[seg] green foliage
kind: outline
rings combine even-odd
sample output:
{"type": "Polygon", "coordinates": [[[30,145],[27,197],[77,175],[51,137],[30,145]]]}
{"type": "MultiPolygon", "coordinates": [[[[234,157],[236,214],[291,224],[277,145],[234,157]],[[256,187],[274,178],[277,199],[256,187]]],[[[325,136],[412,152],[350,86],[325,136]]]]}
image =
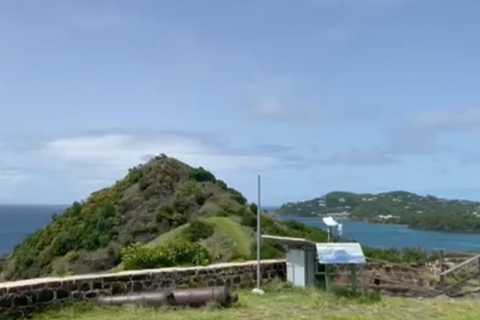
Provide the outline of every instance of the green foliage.
{"type": "Polygon", "coordinates": [[[212,257],[205,248],[198,244],[180,238],[171,241],[163,245],[151,248],[143,246],[139,244],[132,245],[121,250],[121,254],[123,265],[126,270],[137,269],[150,268],[167,267],[181,265],[207,265],[212,261],[212,257]]]}
{"type": "MultiPolygon", "coordinates": [[[[280,243],[268,240],[262,240],[261,243],[261,259],[280,259],[285,257],[285,253],[284,249],[280,243]]],[[[252,244],[251,253],[251,259],[256,259],[257,242],[255,240],[252,244]]]]}
{"type": "Polygon", "coordinates": [[[201,167],[197,168],[191,168],[188,173],[189,178],[198,182],[205,182],[209,181],[212,182],[216,182],[216,179],[214,175],[210,172],[201,167]]]}
{"type": "Polygon", "coordinates": [[[228,189],[228,187],[226,183],[222,180],[217,180],[216,183],[216,185],[220,187],[221,189],[226,190],[228,189]]]}
{"type": "Polygon", "coordinates": [[[247,201],[245,197],[239,192],[236,190],[232,188],[228,188],[228,190],[230,193],[233,199],[239,203],[239,204],[244,205],[248,202],[247,201]]]}
{"type": "Polygon", "coordinates": [[[332,192],[322,197],[307,201],[294,203],[287,203],[275,212],[282,215],[307,216],[319,216],[333,212],[346,212],[351,219],[365,220],[373,222],[405,224],[413,228],[433,230],[480,232],[480,202],[457,200],[447,200],[431,196],[422,196],[402,191],[396,191],[380,194],[357,194],[345,192],[332,192]]]}
{"type": "Polygon", "coordinates": [[[249,206],[249,208],[252,214],[253,213],[255,215],[256,215],[258,211],[258,207],[255,203],[251,203],[249,206]]]}
{"type": "Polygon", "coordinates": [[[132,184],[139,182],[143,177],[143,171],[140,165],[139,167],[130,168],[127,176],[127,180],[132,184]]]}
{"type": "Polygon", "coordinates": [[[54,222],[45,228],[38,231],[30,236],[20,245],[15,248],[13,253],[15,257],[16,264],[11,276],[15,277],[40,276],[55,257],[62,256],[71,251],[83,249],[91,251],[107,244],[113,236],[113,223],[116,211],[113,201],[115,194],[111,191],[106,189],[91,195],[87,204],[83,205],[79,203],[75,203],[62,214],[58,216],[54,222]]]}
{"type": "Polygon", "coordinates": [[[71,263],[76,261],[80,258],[80,254],[79,253],[75,251],[72,251],[68,253],[65,257],[67,261],[71,263]]]}
{"type": "Polygon", "coordinates": [[[186,239],[192,242],[196,242],[202,239],[205,239],[211,236],[214,232],[214,227],[211,225],[205,222],[198,220],[195,220],[191,221],[188,227],[184,231],[184,235],[186,239]]]}
{"type": "Polygon", "coordinates": [[[245,210],[242,215],[241,218],[241,224],[247,227],[254,228],[256,227],[257,221],[256,215],[254,215],[251,211],[247,210],[245,210]]]}
{"type": "Polygon", "coordinates": [[[334,289],[334,295],[338,298],[342,298],[360,304],[374,304],[380,302],[382,299],[380,292],[373,292],[353,291],[349,289],[345,288],[340,288],[338,287],[334,289]]]}
{"type": "Polygon", "coordinates": [[[395,263],[409,263],[428,262],[433,261],[437,258],[431,253],[423,250],[419,248],[409,248],[397,249],[393,248],[387,249],[381,249],[371,248],[366,246],[362,246],[363,251],[365,256],[377,260],[385,261],[395,263]]]}

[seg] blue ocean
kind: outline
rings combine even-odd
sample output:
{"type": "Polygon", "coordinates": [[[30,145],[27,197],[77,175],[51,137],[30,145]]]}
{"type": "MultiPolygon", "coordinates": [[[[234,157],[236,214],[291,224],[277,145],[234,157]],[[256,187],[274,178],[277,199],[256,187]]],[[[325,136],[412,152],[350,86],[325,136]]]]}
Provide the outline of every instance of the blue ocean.
{"type": "MultiPolygon", "coordinates": [[[[384,248],[419,247],[428,250],[443,249],[449,251],[461,251],[480,252],[480,234],[469,234],[415,230],[399,225],[376,224],[356,221],[342,220],[345,237],[373,247],[384,248]]],[[[0,254],[6,253],[11,250],[32,232],[48,224],[51,220],[53,214],[60,214],[66,209],[68,205],[0,205],[0,254]]],[[[320,228],[325,228],[320,218],[294,218],[308,225],[320,228]]],[[[276,208],[265,208],[271,213],[276,208]]]]}
{"type": "Polygon", "coordinates": [[[3,254],[11,250],[27,236],[39,228],[46,226],[51,220],[53,214],[60,214],[69,206],[65,205],[0,205],[0,254],[3,254]]]}

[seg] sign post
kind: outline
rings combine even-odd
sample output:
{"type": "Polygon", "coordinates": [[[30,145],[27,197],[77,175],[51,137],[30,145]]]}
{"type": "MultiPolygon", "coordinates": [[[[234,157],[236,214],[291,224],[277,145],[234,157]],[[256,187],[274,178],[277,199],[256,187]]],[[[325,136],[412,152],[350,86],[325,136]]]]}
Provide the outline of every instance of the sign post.
{"type": "Polygon", "coordinates": [[[258,194],[257,217],[257,232],[256,230],[257,236],[257,281],[256,288],[252,289],[252,293],[258,295],[263,295],[264,291],[260,289],[261,283],[261,211],[262,213],[261,206],[261,176],[259,173],[258,178],[258,194]]]}

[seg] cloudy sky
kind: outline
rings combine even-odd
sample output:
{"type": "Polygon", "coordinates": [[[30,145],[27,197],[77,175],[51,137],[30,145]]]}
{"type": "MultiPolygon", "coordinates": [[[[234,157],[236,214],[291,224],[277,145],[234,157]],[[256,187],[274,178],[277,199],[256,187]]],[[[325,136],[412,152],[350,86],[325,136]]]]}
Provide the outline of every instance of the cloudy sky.
{"type": "Polygon", "coordinates": [[[0,203],[70,203],[121,178],[129,167],[145,161],[154,154],[165,153],[197,166],[204,166],[242,192],[251,200],[255,200],[257,174],[262,173],[264,185],[264,203],[270,205],[315,197],[332,190],[379,192],[399,189],[451,198],[480,199],[480,44],[480,1],[418,0],[189,0],[124,0],[46,0],[40,1],[0,0],[0,203]]]}

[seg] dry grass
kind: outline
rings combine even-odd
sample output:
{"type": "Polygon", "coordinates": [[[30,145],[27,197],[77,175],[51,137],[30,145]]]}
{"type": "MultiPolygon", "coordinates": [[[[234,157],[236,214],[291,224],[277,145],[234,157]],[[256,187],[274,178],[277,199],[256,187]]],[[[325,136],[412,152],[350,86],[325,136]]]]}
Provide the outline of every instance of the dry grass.
{"type": "Polygon", "coordinates": [[[103,308],[91,305],[74,305],[36,315],[33,319],[40,320],[67,319],[84,320],[96,319],[101,320],[158,320],[162,319],[169,320],[218,320],[223,319],[280,320],[284,319],[293,320],[299,319],[372,320],[393,320],[397,319],[402,320],[453,319],[457,320],[478,319],[478,310],[480,310],[480,301],[470,300],[429,300],[394,298],[384,298],[379,301],[341,297],[314,290],[282,289],[268,290],[265,296],[259,297],[251,295],[249,291],[239,291],[240,300],[235,307],[228,309],[216,309],[212,307],[208,307],[201,309],[155,309],[130,307],[114,308],[103,308]]]}

